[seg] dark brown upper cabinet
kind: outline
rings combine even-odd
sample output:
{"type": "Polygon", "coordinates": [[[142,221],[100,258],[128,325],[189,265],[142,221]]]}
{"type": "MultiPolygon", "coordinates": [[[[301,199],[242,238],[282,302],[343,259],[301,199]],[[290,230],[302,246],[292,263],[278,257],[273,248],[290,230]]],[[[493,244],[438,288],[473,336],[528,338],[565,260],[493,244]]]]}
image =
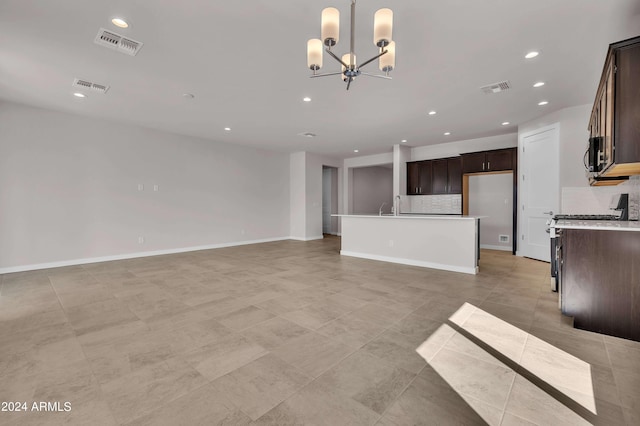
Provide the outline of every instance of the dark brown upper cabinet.
{"type": "Polygon", "coordinates": [[[506,148],[508,149],[503,149],[463,154],[462,157],[462,174],[471,173],[494,172],[512,170],[514,169],[513,161],[515,148],[506,148]]]}
{"type": "Polygon", "coordinates": [[[590,138],[598,143],[594,177],[589,181],[593,185],[620,183],[630,175],[640,174],[640,78],[640,36],[635,38],[611,44],[608,52],[589,123],[590,138]],[[607,181],[617,177],[621,179],[607,181]]]}
{"type": "Polygon", "coordinates": [[[430,160],[425,161],[407,162],[407,195],[430,195],[432,190],[432,161],[430,160]]]}
{"type": "Polygon", "coordinates": [[[461,193],[462,187],[461,164],[460,157],[412,162],[407,162],[407,195],[457,194],[461,193]]]}

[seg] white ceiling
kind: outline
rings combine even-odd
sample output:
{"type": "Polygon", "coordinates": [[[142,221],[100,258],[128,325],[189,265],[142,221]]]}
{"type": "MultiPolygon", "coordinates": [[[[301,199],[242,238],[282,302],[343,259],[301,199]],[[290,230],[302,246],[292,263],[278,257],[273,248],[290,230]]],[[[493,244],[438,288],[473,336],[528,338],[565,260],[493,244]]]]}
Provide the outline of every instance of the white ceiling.
{"type": "MultiPolygon", "coordinates": [[[[319,36],[321,9],[333,5],[341,10],[341,40],[334,50],[341,54],[348,50],[350,0],[245,0],[241,1],[191,0],[1,0],[0,5],[0,99],[216,140],[293,152],[302,150],[342,157],[387,152],[403,138],[417,146],[514,132],[519,124],[561,108],[593,102],[608,43],[640,34],[640,0],[359,0],[356,11],[356,52],[359,63],[377,53],[372,41],[373,12],[382,6],[394,10],[394,39],[397,45],[397,58],[392,80],[359,77],[348,92],[338,76],[310,79],[306,63],[306,40],[319,36]],[[101,27],[145,43],[136,58],[95,45],[93,40],[101,27]],[[74,77],[112,86],[106,95],[88,92],[86,100],[72,97],[74,77]],[[513,88],[504,93],[484,95],[480,86],[508,79],[513,88]],[[109,23],[113,16],[125,17],[132,26],[122,30],[109,23]],[[523,58],[529,50],[540,50],[540,56],[529,61],[523,58]],[[546,86],[533,90],[532,83],[545,80],[546,86]],[[297,136],[302,132],[317,133],[314,139],[297,136]],[[541,99],[550,101],[546,107],[536,105],[541,99]],[[184,92],[195,94],[195,99],[185,99],[184,92]],[[302,102],[304,96],[312,97],[312,102],[302,102]],[[438,111],[434,117],[427,114],[432,109],[438,111]]],[[[323,72],[339,70],[337,64],[325,54],[323,72]]],[[[377,63],[371,63],[368,71],[377,71],[377,63]]]]}

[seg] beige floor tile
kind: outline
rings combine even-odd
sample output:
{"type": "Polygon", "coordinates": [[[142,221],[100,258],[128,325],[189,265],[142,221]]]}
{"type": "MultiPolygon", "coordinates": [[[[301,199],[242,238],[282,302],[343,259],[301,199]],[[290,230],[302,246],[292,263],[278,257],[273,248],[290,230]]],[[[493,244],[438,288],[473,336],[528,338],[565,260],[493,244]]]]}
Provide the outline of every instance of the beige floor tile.
{"type": "Polygon", "coordinates": [[[209,380],[214,380],[268,353],[263,347],[238,334],[234,334],[215,342],[203,346],[195,350],[180,356],[179,358],[184,360],[201,374],[209,380]]]}
{"type": "Polygon", "coordinates": [[[353,347],[330,339],[317,333],[309,333],[293,339],[276,348],[272,349],[273,354],[294,366],[306,374],[312,377],[317,377],[356,350],[353,347]]]}
{"type": "Polygon", "coordinates": [[[517,376],[514,383],[506,408],[506,412],[540,426],[549,425],[589,425],[589,422],[530,382],[521,376],[517,376]]]}
{"type": "Polygon", "coordinates": [[[187,425],[191,426],[206,425],[247,425],[251,424],[251,419],[228,400],[229,393],[225,391],[221,392],[212,385],[205,385],[186,394],[150,413],[126,424],[128,426],[164,426],[187,425]]]}
{"type": "Polygon", "coordinates": [[[479,414],[468,405],[461,396],[457,393],[436,373],[431,370],[430,374],[424,377],[418,376],[391,406],[386,412],[378,424],[386,426],[415,425],[487,425],[479,414]]]}
{"type": "Polygon", "coordinates": [[[405,369],[407,371],[416,374],[425,367],[426,361],[415,351],[422,342],[417,343],[408,336],[396,332],[391,330],[388,330],[364,346],[363,350],[381,359],[394,366],[405,369]]]}
{"type": "Polygon", "coordinates": [[[328,302],[323,299],[322,301],[316,302],[300,309],[281,314],[281,316],[306,328],[315,330],[349,312],[351,310],[331,302],[328,302]]]}
{"type": "Polygon", "coordinates": [[[311,332],[309,330],[289,321],[279,317],[275,317],[244,330],[242,334],[249,339],[257,343],[261,346],[267,349],[272,349],[281,345],[297,337],[311,332]]]}
{"type": "Polygon", "coordinates": [[[592,412],[595,411],[593,384],[591,373],[591,368],[589,364],[533,336],[529,336],[527,340],[520,364],[525,369],[592,412]]]}
{"type": "Polygon", "coordinates": [[[137,321],[138,317],[128,309],[124,303],[115,299],[107,300],[74,307],[67,310],[67,315],[69,322],[79,336],[80,335],[123,323],[137,321]]]}
{"type": "Polygon", "coordinates": [[[416,353],[422,357],[427,363],[431,361],[436,354],[444,347],[451,338],[458,334],[456,331],[446,324],[442,324],[428,336],[429,337],[416,348],[416,353]]]}
{"type": "Polygon", "coordinates": [[[429,363],[456,392],[463,396],[469,396],[502,411],[507,401],[516,373],[511,369],[496,361],[488,362],[483,359],[454,351],[447,348],[448,342],[444,348],[437,353],[429,363]]]}
{"type": "Polygon", "coordinates": [[[462,324],[458,324],[462,330],[472,335],[479,340],[514,362],[519,363],[523,353],[527,339],[529,336],[527,332],[479,308],[468,317],[462,324]]]}
{"type": "Polygon", "coordinates": [[[379,415],[350,398],[345,398],[335,393],[331,389],[327,389],[313,382],[259,418],[254,424],[258,425],[283,426],[316,425],[320,426],[353,425],[373,425],[378,419],[379,415]]]}
{"type": "Polygon", "coordinates": [[[382,414],[395,399],[409,384],[416,375],[387,364],[383,361],[363,351],[357,351],[315,380],[319,385],[353,399],[378,414],[382,414]],[[377,372],[372,375],[372,371],[377,372]]]}
{"type": "Polygon", "coordinates": [[[479,368],[494,379],[495,361],[517,359],[521,336],[525,331],[551,345],[534,357],[533,364],[546,366],[539,378],[518,367],[534,384],[522,378],[530,395],[511,397],[503,424],[553,424],[577,418],[596,424],[637,424],[640,413],[636,388],[640,387],[640,343],[573,329],[571,318],[560,315],[556,294],[549,291],[548,265],[500,252],[482,250],[479,275],[469,275],[339,256],[339,237],[307,242],[287,241],[27,272],[0,276],[0,399],[72,399],[74,410],[54,418],[43,412],[29,417],[0,418],[0,424],[115,424],[136,419],[138,424],[217,423],[246,424],[251,419],[207,381],[229,377],[255,361],[267,356],[309,378],[320,377],[272,407],[280,398],[260,400],[256,388],[274,386],[274,395],[288,394],[286,380],[277,379],[279,368],[269,369],[266,363],[236,385],[256,415],[269,408],[255,423],[280,425],[332,424],[497,424],[499,409],[482,402],[501,389],[495,385],[477,400],[473,386],[460,396],[426,361],[455,365],[456,357],[474,359],[453,375],[459,379],[464,368],[479,368]],[[544,381],[563,377],[571,368],[553,372],[569,355],[589,364],[596,415],[562,393],[572,388],[553,389],[544,381]],[[497,317],[493,323],[479,311],[454,314],[466,301],[497,317]],[[420,373],[403,391],[404,378],[420,373]],[[563,353],[547,366],[548,354],[563,353]],[[521,329],[521,333],[504,325],[501,321],[521,329]],[[489,348],[490,356],[474,342],[489,348]]]}
{"type": "Polygon", "coordinates": [[[248,306],[220,317],[217,320],[223,325],[231,329],[238,331],[243,330],[272,318],[274,318],[274,315],[264,310],[254,306],[248,306]]]}
{"type": "Polygon", "coordinates": [[[294,367],[270,353],[251,362],[216,380],[212,383],[216,390],[227,395],[230,401],[254,421],[290,396],[295,392],[311,381],[311,378],[294,367]]]}
{"type": "Polygon", "coordinates": [[[364,320],[360,319],[352,313],[338,318],[317,329],[318,333],[350,346],[361,347],[384,331],[386,327],[364,320]]]}
{"type": "Polygon", "coordinates": [[[392,326],[390,329],[407,336],[414,342],[420,344],[431,336],[443,323],[440,321],[430,320],[415,314],[410,314],[392,326]]]}
{"type": "Polygon", "coordinates": [[[123,423],[130,421],[140,416],[156,411],[172,401],[192,391],[205,385],[208,381],[196,371],[187,365],[180,366],[170,366],[166,363],[159,363],[106,383],[101,386],[104,395],[117,421],[123,423]]]}
{"type": "Polygon", "coordinates": [[[291,294],[284,295],[254,304],[256,306],[278,315],[303,308],[313,303],[321,300],[332,294],[327,291],[316,289],[297,291],[291,294]]]}

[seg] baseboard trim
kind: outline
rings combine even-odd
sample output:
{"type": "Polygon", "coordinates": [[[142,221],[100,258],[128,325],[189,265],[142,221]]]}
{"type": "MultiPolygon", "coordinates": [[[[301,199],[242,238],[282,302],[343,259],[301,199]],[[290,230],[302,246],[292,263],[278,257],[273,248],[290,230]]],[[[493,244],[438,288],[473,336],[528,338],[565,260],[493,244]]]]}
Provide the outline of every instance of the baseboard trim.
{"type": "Polygon", "coordinates": [[[325,237],[322,235],[318,236],[308,237],[292,237],[294,236],[289,237],[289,239],[299,241],[309,241],[322,239],[325,237]]]}
{"type": "Polygon", "coordinates": [[[491,245],[481,244],[480,247],[482,249],[489,249],[493,250],[506,251],[510,252],[512,251],[512,247],[510,246],[503,246],[491,245]]]}
{"type": "Polygon", "coordinates": [[[0,268],[0,274],[13,273],[70,266],[119,260],[123,260],[137,258],[180,253],[220,248],[280,241],[294,239],[291,237],[277,237],[272,238],[224,243],[179,248],[144,252],[137,252],[117,255],[89,258],[85,258],[36,264],[23,265],[11,267],[0,268]]]}
{"type": "Polygon", "coordinates": [[[478,273],[478,267],[470,268],[444,264],[409,259],[384,256],[341,250],[340,254],[345,256],[354,257],[400,264],[430,268],[435,269],[444,270],[469,274],[473,274],[474,275],[478,273]]]}

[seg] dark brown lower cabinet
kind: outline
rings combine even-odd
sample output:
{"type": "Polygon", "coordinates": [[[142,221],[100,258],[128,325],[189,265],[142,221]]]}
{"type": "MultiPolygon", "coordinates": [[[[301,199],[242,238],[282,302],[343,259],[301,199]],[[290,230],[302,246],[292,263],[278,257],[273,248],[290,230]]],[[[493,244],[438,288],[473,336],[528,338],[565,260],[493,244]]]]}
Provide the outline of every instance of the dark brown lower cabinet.
{"type": "Polygon", "coordinates": [[[574,317],[574,327],[633,340],[640,342],[640,231],[583,230],[579,229],[563,229],[561,239],[562,249],[561,280],[562,313],[574,317]]]}

